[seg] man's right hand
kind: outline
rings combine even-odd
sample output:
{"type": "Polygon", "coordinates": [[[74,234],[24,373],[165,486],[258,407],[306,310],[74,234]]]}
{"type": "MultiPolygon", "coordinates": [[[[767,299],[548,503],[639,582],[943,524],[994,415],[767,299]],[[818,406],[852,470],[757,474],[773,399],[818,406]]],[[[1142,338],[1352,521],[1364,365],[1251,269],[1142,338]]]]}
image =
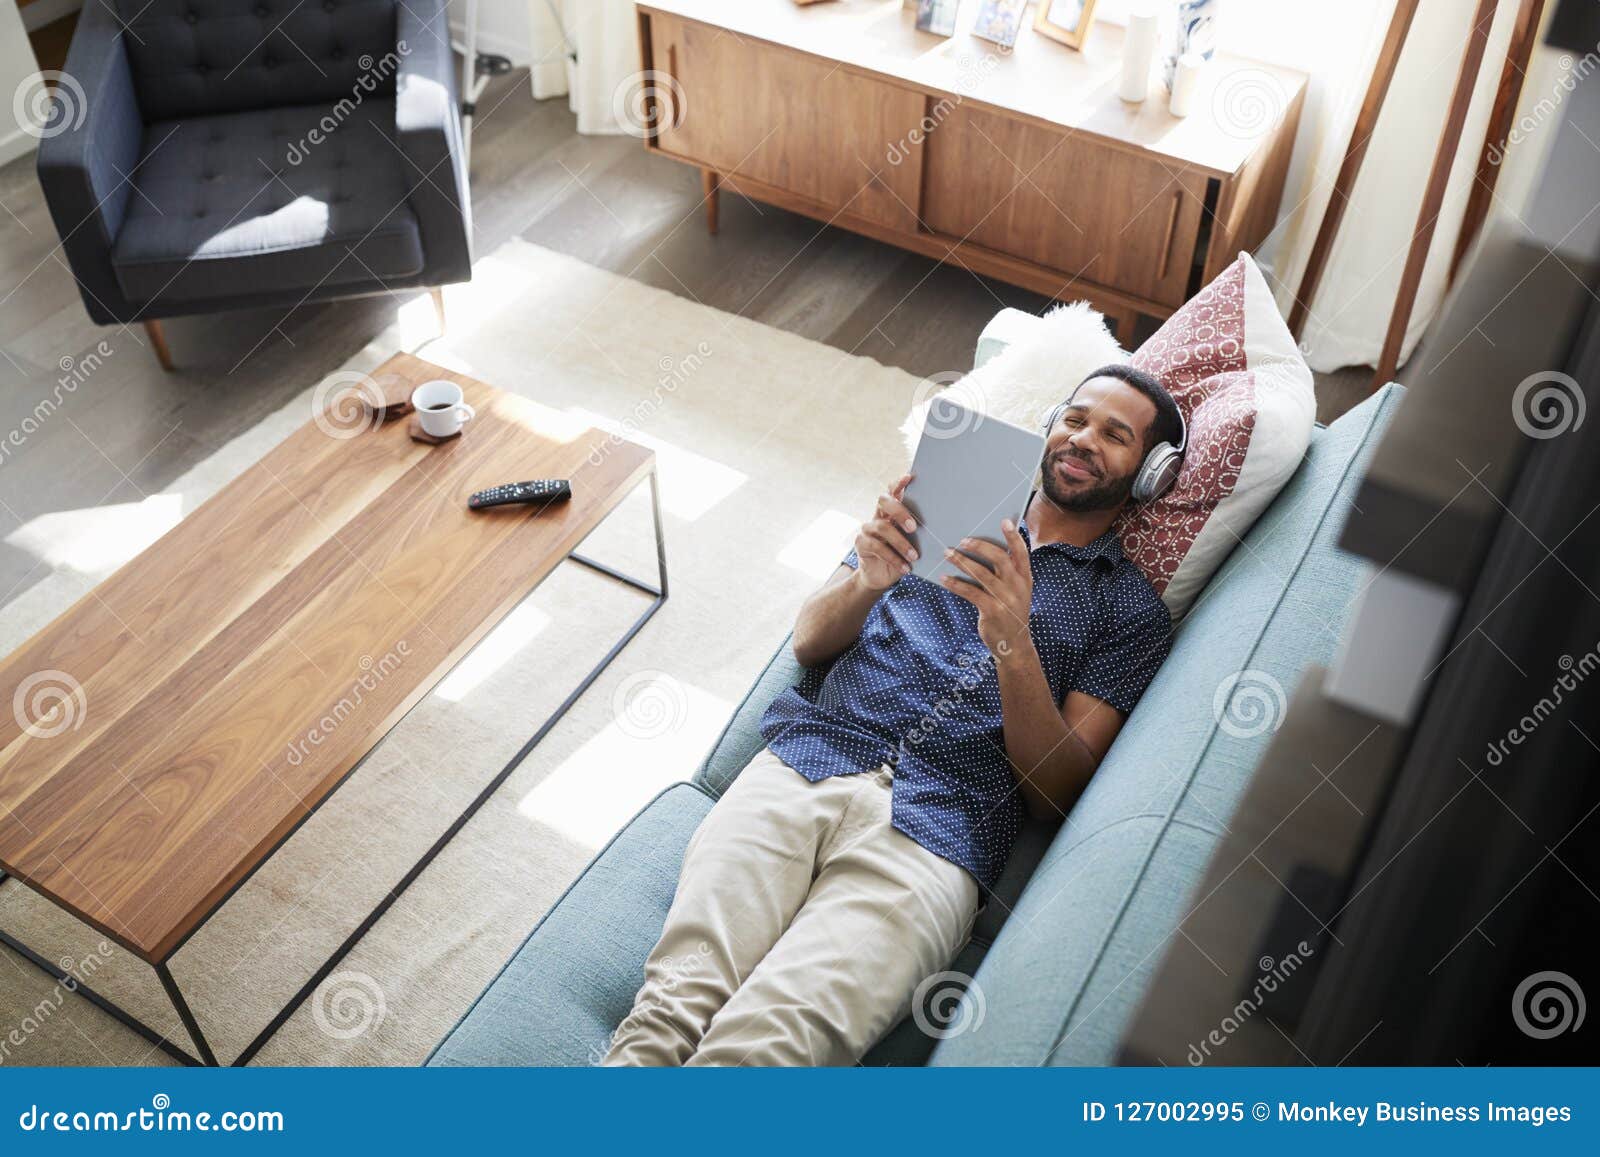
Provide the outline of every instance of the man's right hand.
{"type": "Polygon", "coordinates": [[[883,592],[909,572],[918,555],[908,536],[916,527],[916,521],[901,499],[913,475],[907,473],[891,486],[888,492],[878,498],[873,517],[861,524],[854,543],[858,559],[856,582],[869,591],[883,592]]]}
{"type": "Polygon", "coordinates": [[[802,606],[796,620],[792,644],[795,657],[803,667],[814,667],[831,661],[857,642],[866,620],[881,595],[909,572],[918,555],[907,536],[916,529],[916,520],[901,499],[912,477],[909,473],[893,484],[877,501],[873,515],[861,525],[853,543],[858,562],[853,569],[844,563],[834,571],[822,588],[812,594],[802,606]]]}

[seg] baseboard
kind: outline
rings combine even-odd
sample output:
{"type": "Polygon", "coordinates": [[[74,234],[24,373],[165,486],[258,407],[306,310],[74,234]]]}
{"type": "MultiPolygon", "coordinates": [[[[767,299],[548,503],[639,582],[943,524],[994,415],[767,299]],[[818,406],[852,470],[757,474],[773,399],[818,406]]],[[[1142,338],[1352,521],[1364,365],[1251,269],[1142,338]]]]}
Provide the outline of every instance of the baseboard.
{"type": "Polygon", "coordinates": [[[4,165],[14,160],[31,154],[37,146],[37,138],[18,129],[0,137],[0,165],[4,165]]]}

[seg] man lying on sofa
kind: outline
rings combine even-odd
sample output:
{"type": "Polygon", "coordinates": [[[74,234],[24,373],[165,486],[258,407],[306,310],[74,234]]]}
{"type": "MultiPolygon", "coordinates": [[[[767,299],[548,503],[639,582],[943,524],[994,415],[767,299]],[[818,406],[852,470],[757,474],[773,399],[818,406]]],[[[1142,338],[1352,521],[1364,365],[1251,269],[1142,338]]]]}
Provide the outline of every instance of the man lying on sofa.
{"type": "Polygon", "coordinates": [[[808,674],[769,706],[761,727],[767,744],[709,813],[687,848],[674,901],[632,1010],[612,1039],[606,1064],[834,1065],[854,1063],[905,1014],[919,981],[947,967],[969,937],[981,897],[1004,867],[1026,809],[1036,817],[1061,819],[1077,799],[1168,651],[1170,616],[1147,579],[1123,554],[1112,528],[1153,448],[1183,445],[1183,420],[1171,397],[1153,376],[1115,364],[1092,373],[1056,412],[1045,442],[1041,489],[1031,497],[1021,526],[1001,523],[1006,549],[971,538],[947,554],[964,575],[934,583],[911,577],[913,517],[901,500],[909,475],[880,497],[844,565],[801,607],[794,630],[794,652],[808,674]]]}

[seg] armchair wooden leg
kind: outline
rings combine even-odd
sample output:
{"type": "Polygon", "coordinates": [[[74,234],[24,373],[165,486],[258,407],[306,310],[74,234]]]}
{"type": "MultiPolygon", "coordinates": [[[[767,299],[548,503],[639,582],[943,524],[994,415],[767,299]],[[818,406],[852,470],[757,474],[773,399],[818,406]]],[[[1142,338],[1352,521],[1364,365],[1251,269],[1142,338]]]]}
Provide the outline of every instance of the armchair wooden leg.
{"type": "Polygon", "coordinates": [[[718,231],[719,194],[721,181],[720,175],[713,169],[702,169],[702,182],[706,211],[708,232],[714,236],[718,231]]]}
{"type": "Polygon", "coordinates": [[[143,325],[157,359],[164,371],[172,372],[175,368],[161,322],[157,320],[145,320],[143,325]]]}
{"type": "Polygon", "coordinates": [[[444,336],[446,329],[446,316],[442,288],[434,287],[429,290],[434,306],[440,336],[444,336]]]}

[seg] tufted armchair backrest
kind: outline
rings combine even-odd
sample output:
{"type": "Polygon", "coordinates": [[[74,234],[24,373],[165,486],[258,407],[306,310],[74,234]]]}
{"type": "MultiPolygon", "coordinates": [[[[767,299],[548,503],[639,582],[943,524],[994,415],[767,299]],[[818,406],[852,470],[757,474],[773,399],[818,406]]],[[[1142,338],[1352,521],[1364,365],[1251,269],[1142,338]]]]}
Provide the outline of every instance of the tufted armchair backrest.
{"type": "Polygon", "coordinates": [[[147,123],[166,119],[284,106],[330,103],[393,95],[399,62],[408,50],[396,43],[396,0],[89,0],[111,5],[124,29],[123,35],[141,115],[147,123]]]}

